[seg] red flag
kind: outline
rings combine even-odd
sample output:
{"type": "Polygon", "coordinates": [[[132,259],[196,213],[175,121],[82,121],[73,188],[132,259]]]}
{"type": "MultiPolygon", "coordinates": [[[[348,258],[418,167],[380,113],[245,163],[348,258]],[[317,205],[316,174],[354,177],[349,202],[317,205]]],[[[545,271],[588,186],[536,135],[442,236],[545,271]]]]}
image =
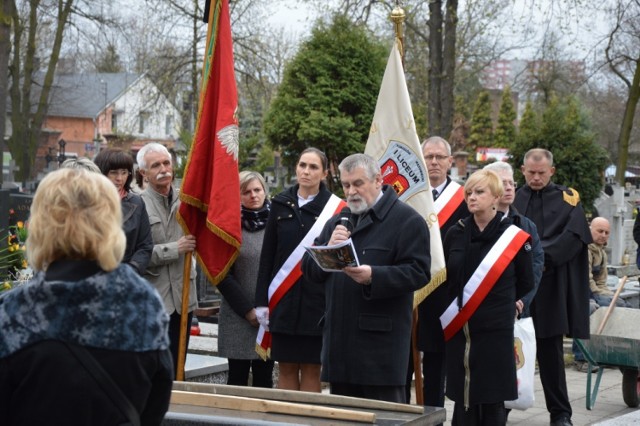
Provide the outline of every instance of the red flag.
{"type": "Polygon", "coordinates": [[[178,214],[178,220],[186,233],[196,236],[196,253],[198,261],[210,281],[216,285],[223,279],[237,255],[241,242],[240,207],[240,194],[238,174],[238,144],[237,93],[235,78],[228,0],[212,0],[209,18],[209,25],[196,129],[182,183],[180,198],[182,202],[178,214]]]}

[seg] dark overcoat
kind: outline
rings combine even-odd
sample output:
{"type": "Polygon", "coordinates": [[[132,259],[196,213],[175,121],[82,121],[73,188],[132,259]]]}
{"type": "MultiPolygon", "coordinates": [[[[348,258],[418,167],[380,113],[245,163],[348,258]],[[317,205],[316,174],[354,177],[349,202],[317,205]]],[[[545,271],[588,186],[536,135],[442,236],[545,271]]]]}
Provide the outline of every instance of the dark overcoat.
{"type": "MultiPolygon", "coordinates": [[[[532,268],[531,246],[528,241],[518,252],[466,324],[446,344],[446,396],[456,402],[471,406],[483,403],[494,403],[517,398],[516,373],[513,345],[515,302],[534,287],[532,268]],[[468,387],[468,400],[464,401],[466,387],[468,387]]],[[[502,217],[499,212],[481,233],[471,216],[452,227],[445,236],[444,249],[448,273],[445,288],[448,292],[449,303],[458,299],[472,274],[502,234],[512,223],[511,219],[502,217]]]]}
{"type": "Polygon", "coordinates": [[[122,262],[130,265],[142,276],[145,272],[153,251],[154,242],[153,242],[148,214],[143,200],[138,194],[129,193],[121,200],[121,204],[123,219],[123,228],[126,238],[126,247],[124,256],[122,262]]]}
{"type": "MultiPolygon", "coordinates": [[[[321,183],[320,191],[313,200],[302,207],[298,207],[298,184],[273,197],[262,248],[256,291],[256,306],[268,306],[268,288],[273,278],[316,221],[331,195],[324,183],[321,183]]],[[[302,276],[282,298],[276,307],[269,314],[269,327],[271,332],[292,335],[318,336],[322,334],[320,321],[324,313],[325,299],[324,286],[310,281],[302,276]]]]}
{"type": "Polygon", "coordinates": [[[513,205],[536,224],[545,255],[543,275],[536,295],[531,306],[531,311],[536,331],[536,338],[546,338],[561,335],[568,335],[575,338],[589,338],[589,304],[588,245],[593,241],[578,194],[575,190],[551,182],[542,191],[534,191],[527,185],[518,190],[513,205]],[[542,206],[542,216],[537,219],[530,206],[532,196],[541,196],[542,206]],[[535,223],[541,219],[543,224],[535,223]]]}
{"type": "MultiPolygon", "coordinates": [[[[361,265],[370,265],[372,269],[371,285],[358,284],[342,272],[323,272],[307,254],[303,260],[303,274],[314,282],[326,285],[327,299],[322,356],[322,380],[332,383],[343,383],[359,385],[377,385],[404,386],[409,356],[413,292],[430,280],[429,232],[425,220],[412,208],[400,201],[391,187],[385,185],[383,195],[372,208],[356,225],[351,235],[361,265]]],[[[316,245],[327,245],[338,219],[336,215],[327,222],[321,234],[316,241],[316,245]]]]}

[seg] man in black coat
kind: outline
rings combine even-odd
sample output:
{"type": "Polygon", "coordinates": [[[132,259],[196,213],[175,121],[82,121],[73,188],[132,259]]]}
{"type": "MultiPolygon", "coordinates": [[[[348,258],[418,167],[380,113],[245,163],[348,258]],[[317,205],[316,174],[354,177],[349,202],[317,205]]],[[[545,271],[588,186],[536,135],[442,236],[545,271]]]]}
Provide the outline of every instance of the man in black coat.
{"type": "MultiPolygon", "coordinates": [[[[446,297],[444,287],[440,286],[423,301],[418,307],[418,349],[423,350],[422,367],[424,379],[423,383],[424,405],[431,406],[444,407],[445,363],[444,353],[445,349],[444,337],[439,317],[444,311],[450,302],[446,297]]],[[[466,218],[469,214],[466,204],[462,196],[448,196],[449,191],[455,190],[463,192],[461,185],[451,179],[448,175],[453,163],[450,144],[443,138],[435,136],[425,140],[422,145],[422,149],[429,176],[429,180],[435,202],[442,195],[448,199],[440,199],[441,203],[436,203],[436,208],[440,221],[440,234],[443,241],[448,229],[461,219],[466,218]],[[443,216],[446,210],[453,212],[449,215],[443,216]]],[[[410,392],[414,364],[410,362],[407,380],[407,392],[410,392]]]]}
{"type": "Polygon", "coordinates": [[[352,238],[361,266],[343,268],[343,272],[325,272],[306,254],[303,260],[302,272],[310,281],[326,284],[326,308],[322,357],[322,380],[331,383],[331,394],[335,394],[405,403],[404,389],[412,320],[413,292],[430,280],[429,232],[426,221],[413,209],[399,200],[391,186],[383,186],[379,164],[367,154],[354,154],[344,159],[339,166],[342,185],[352,214],[353,232],[338,224],[341,214],[329,220],[314,245],[333,245],[352,238]]]}
{"type": "Polygon", "coordinates": [[[535,148],[525,154],[522,170],[527,184],[516,192],[514,207],[534,222],[537,228],[545,254],[544,272],[538,290],[531,307],[536,332],[537,346],[537,356],[547,408],[550,413],[551,425],[562,426],[571,425],[572,409],[568,398],[563,353],[563,334],[576,338],[589,339],[589,301],[588,246],[593,240],[576,190],[550,182],[555,170],[552,153],[547,150],[535,148]]]}

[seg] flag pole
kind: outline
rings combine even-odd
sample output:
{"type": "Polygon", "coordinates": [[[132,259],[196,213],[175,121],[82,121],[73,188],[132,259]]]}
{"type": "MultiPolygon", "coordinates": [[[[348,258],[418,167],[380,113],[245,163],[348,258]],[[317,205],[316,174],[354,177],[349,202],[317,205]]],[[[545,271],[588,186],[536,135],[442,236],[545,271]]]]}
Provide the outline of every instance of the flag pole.
{"type": "Polygon", "coordinates": [[[180,323],[180,329],[176,378],[177,381],[184,381],[186,356],[187,349],[186,347],[187,335],[188,329],[190,332],[190,326],[188,323],[188,312],[190,292],[190,275],[192,260],[192,252],[187,252],[184,256],[183,280],[182,297],[180,323]]]}
{"type": "MultiPolygon", "coordinates": [[[[187,332],[190,331],[190,324],[188,324],[188,306],[190,294],[190,288],[192,257],[192,252],[187,252],[185,255],[183,273],[183,281],[180,328],[178,355],[176,377],[176,381],[183,381],[185,373],[184,368],[186,360],[186,354],[187,350],[186,346],[187,332]]],[[[212,35],[214,25],[212,25],[216,7],[211,4],[210,0],[207,0],[205,10],[208,6],[208,13],[207,20],[208,26],[205,46],[209,45],[212,35]]],[[[207,65],[205,60],[203,65],[202,76],[203,84],[205,79],[207,65]]],[[[200,90],[199,105],[202,103],[203,91],[200,90]]],[[[194,144],[195,142],[195,134],[194,136],[194,144]]]]}
{"type": "Polygon", "coordinates": [[[403,23],[406,17],[405,12],[400,6],[398,0],[396,0],[396,5],[391,13],[390,18],[394,23],[395,29],[395,36],[396,40],[404,68],[404,44],[403,27],[403,23]]]}
{"type": "MultiPolygon", "coordinates": [[[[413,365],[413,369],[415,377],[415,386],[416,402],[419,406],[424,404],[423,385],[421,362],[420,354],[417,347],[417,341],[418,311],[416,306],[413,311],[412,329],[411,338],[411,346],[413,365]]],[[[404,47],[403,24],[406,16],[404,11],[400,6],[398,0],[396,0],[396,5],[391,13],[390,18],[394,23],[395,29],[395,37],[404,69],[404,47]]]]}

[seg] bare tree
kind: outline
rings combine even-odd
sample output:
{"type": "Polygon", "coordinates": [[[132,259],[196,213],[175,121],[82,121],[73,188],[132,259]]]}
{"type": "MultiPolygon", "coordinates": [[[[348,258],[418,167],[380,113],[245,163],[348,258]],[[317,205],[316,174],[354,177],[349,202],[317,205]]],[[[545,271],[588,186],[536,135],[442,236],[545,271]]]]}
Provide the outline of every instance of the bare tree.
{"type": "Polygon", "coordinates": [[[0,187],[2,186],[3,180],[3,158],[4,148],[5,122],[8,92],[8,70],[11,46],[11,14],[12,0],[3,0],[0,10],[0,117],[3,119],[0,119],[0,187]]]}
{"type": "Polygon", "coordinates": [[[623,185],[628,158],[629,142],[638,101],[640,100],[640,0],[618,0],[616,6],[611,11],[615,19],[613,27],[610,32],[605,52],[608,64],[613,73],[619,77],[628,88],[628,94],[625,109],[618,139],[619,151],[618,163],[616,173],[616,181],[623,185]]]}

